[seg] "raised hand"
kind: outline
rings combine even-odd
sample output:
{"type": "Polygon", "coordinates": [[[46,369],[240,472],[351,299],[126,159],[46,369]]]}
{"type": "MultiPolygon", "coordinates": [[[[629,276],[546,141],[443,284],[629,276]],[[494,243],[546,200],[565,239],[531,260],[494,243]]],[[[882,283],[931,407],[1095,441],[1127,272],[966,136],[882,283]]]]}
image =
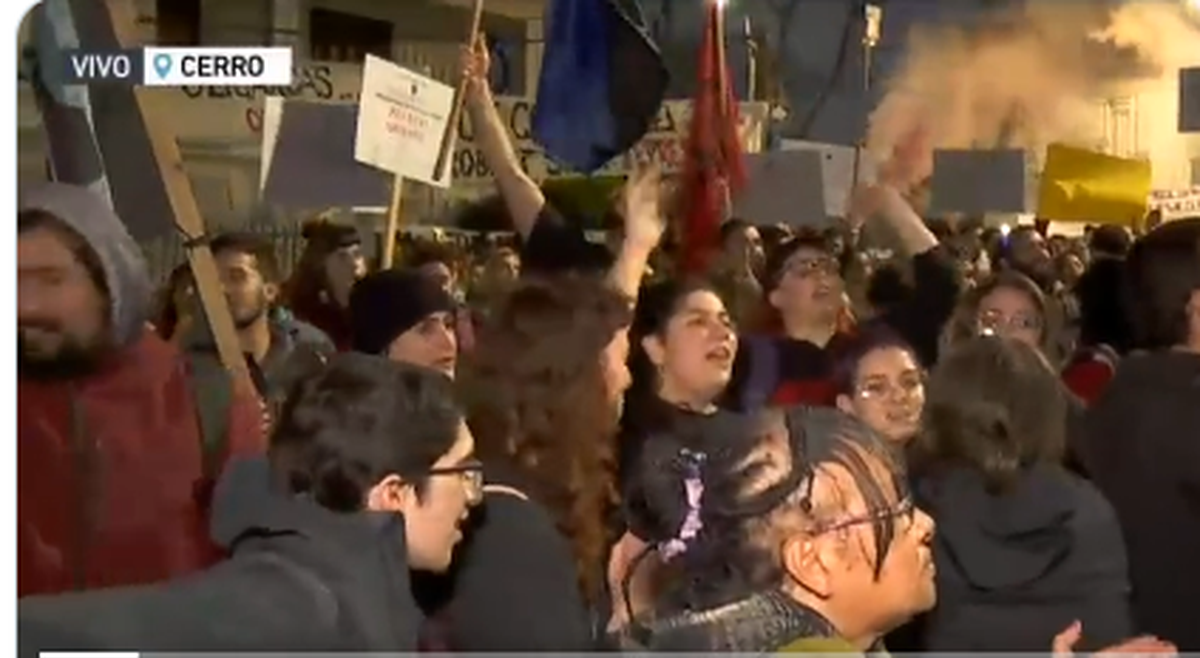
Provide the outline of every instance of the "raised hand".
{"type": "Polygon", "coordinates": [[[880,182],[905,192],[932,174],[932,155],[933,145],[929,131],[925,126],[921,125],[913,129],[897,143],[890,158],[879,167],[878,178],[880,182]]]}
{"type": "Polygon", "coordinates": [[[618,208],[624,219],[625,231],[625,240],[631,244],[650,249],[657,247],[665,230],[665,223],[661,211],[661,203],[663,192],[660,173],[657,167],[638,167],[628,178],[621,193],[618,208]]]}
{"type": "Polygon", "coordinates": [[[486,89],[489,82],[490,68],[491,64],[490,55],[484,34],[479,34],[471,47],[463,46],[460,51],[460,64],[461,74],[468,82],[468,91],[476,91],[486,89]]]}
{"type": "Polygon", "coordinates": [[[880,211],[885,202],[884,196],[887,192],[883,185],[860,183],[855,189],[851,191],[846,218],[846,223],[850,229],[855,230],[861,229],[868,220],[880,211]]]}

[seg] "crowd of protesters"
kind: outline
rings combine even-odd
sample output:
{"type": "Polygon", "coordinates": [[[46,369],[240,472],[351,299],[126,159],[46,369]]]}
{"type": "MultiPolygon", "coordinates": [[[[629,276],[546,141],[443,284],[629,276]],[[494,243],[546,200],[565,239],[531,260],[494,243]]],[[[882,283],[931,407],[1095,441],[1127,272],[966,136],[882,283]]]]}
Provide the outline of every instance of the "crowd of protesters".
{"type": "Polygon", "coordinates": [[[671,267],[670,205],[654,172],[633,173],[612,209],[623,221],[610,244],[594,243],[550,205],[518,164],[487,87],[487,56],[479,49],[464,53],[467,106],[517,240],[469,262],[445,252],[407,248],[404,268],[371,271],[356,230],[327,222],[309,226],[300,264],[285,278],[271,244],[237,233],[212,237],[210,245],[251,376],[248,383],[227,376],[187,268],[176,270],[156,299],[137,245],[98,196],[57,183],[23,195],[19,212],[18,613],[20,650],[233,651],[728,651],[745,652],[1010,651],[1167,653],[1200,649],[1200,627],[1189,604],[1200,578],[1200,219],[1172,221],[1136,238],[1123,227],[1099,226],[1081,240],[1047,236],[1035,226],[1000,230],[924,220],[909,198],[885,180],[859,191],[843,224],[825,233],[727,220],[707,272],[683,273],[671,267]],[[867,256],[863,234],[880,230],[894,237],[890,257],[867,256]]]}

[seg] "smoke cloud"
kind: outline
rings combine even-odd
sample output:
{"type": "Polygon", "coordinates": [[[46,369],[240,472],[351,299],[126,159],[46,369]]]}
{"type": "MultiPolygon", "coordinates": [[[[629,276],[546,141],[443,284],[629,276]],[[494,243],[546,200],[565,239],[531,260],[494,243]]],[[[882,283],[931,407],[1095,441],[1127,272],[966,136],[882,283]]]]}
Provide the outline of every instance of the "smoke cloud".
{"type": "Polygon", "coordinates": [[[1116,5],[1101,2],[1036,0],[968,25],[928,25],[916,27],[909,36],[906,61],[891,79],[882,101],[870,117],[867,146],[877,161],[887,163],[903,185],[916,186],[931,174],[934,148],[1025,148],[1040,156],[1046,145],[1054,141],[1131,156],[1152,156],[1158,186],[1186,183],[1188,158],[1198,156],[1196,141],[1177,134],[1178,68],[1200,65],[1200,18],[1190,18],[1183,2],[1130,2],[1116,5]],[[1135,97],[1135,101],[1116,111],[1105,113],[1105,100],[1135,97]]]}

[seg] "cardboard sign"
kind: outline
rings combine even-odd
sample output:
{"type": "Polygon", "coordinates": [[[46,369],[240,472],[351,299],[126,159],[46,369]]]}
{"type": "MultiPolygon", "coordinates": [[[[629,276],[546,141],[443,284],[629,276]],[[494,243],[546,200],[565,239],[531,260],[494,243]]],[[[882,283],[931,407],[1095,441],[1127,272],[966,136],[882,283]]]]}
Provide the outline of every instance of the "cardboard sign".
{"type": "Polygon", "coordinates": [[[267,203],[292,210],[317,211],[335,207],[386,207],[389,203],[391,177],[382,171],[357,162],[354,156],[354,140],[358,110],[355,106],[290,101],[282,104],[278,129],[272,154],[263,161],[267,169],[261,195],[267,203]]]}
{"type": "Polygon", "coordinates": [[[1038,216],[1045,220],[1133,225],[1145,216],[1152,189],[1152,170],[1149,161],[1127,159],[1053,143],[1048,149],[1039,190],[1038,216]]]}
{"type": "Polygon", "coordinates": [[[931,188],[930,212],[935,215],[959,213],[976,216],[992,213],[1028,213],[1028,159],[1024,150],[936,150],[934,154],[934,167],[931,188]]]}
{"type": "Polygon", "coordinates": [[[1180,70],[1179,77],[1180,98],[1179,103],[1179,133],[1200,133],[1200,68],[1186,68],[1180,70]]]}
{"type": "Polygon", "coordinates": [[[826,201],[823,167],[824,155],[820,150],[771,151],[770,152],[746,155],[745,162],[749,183],[734,200],[733,216],[761,225],[784,224],[798,226],[824,227],[830,223],[827,209],[831,204],[826,201]]]}
{"type": "Polygon", "coordinates": [[[780,148],[785,151],[811,150],[820,153],[822,158],[822,194],[826,205],[825,212],[828,217],[846,217],[850,197],[856,183],[863,184],[873,184],[876,180],[876,169],[873,162],[866,155],[863,149],[842,145],[800,140],[782,140],[780,148]],[[857,165],[857,178],[854,174],[857,165]]]}
{"type": "Polygon", "coordinates": [[[453,104],[454,88],[380,58],[368,55],[364,64],[362,89],[354,145],[354,159],[402,177],[443,188],[450,186],[452,158],[447,158],[445,172],[436,182],[433,175],[441,142],[453,104]]]}

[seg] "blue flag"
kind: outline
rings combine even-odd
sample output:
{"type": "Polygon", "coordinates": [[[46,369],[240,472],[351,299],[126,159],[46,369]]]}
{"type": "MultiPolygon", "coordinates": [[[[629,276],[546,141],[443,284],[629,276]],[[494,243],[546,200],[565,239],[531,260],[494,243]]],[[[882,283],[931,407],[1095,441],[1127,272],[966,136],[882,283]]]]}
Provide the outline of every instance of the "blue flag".
{"type": "Polygon", "coordinates": [[[50,175],[56,181],[85,186],[107,197],[131,234],[141,242],[174,234],[173,212],[132,85],[76,85],[63,83],[65,49],[114,50],[121,47],[105,3],[94,0],[45,0],[34,7],[31,51],[26,62],[48,147],[50,175]]]}
{"type": "Polygon", "coordinates": [[[658,49],[646,31],[636,0],[552,0],[545,15],[546,39],[537,97],[532,120],[533,137],[554,161],[582,173],[592,173],[636,144],[649,130],[661,106],[668,83],[668,75],[658,49]]]}
{"type": "Polygon", "coordinates": [[[40,114],[48,147],[48,166],[51,179],[86,186],[113,205],[99,145],[96,141],[91,101],[87,86],[79,84],[64,85],[62,71],[66,70],[62,50],[81,46],[70,6],[64,0],[47,0],[32,8],[32,45],[25,54],[25,63],[30,71],[28,76],[40,114]]]}

